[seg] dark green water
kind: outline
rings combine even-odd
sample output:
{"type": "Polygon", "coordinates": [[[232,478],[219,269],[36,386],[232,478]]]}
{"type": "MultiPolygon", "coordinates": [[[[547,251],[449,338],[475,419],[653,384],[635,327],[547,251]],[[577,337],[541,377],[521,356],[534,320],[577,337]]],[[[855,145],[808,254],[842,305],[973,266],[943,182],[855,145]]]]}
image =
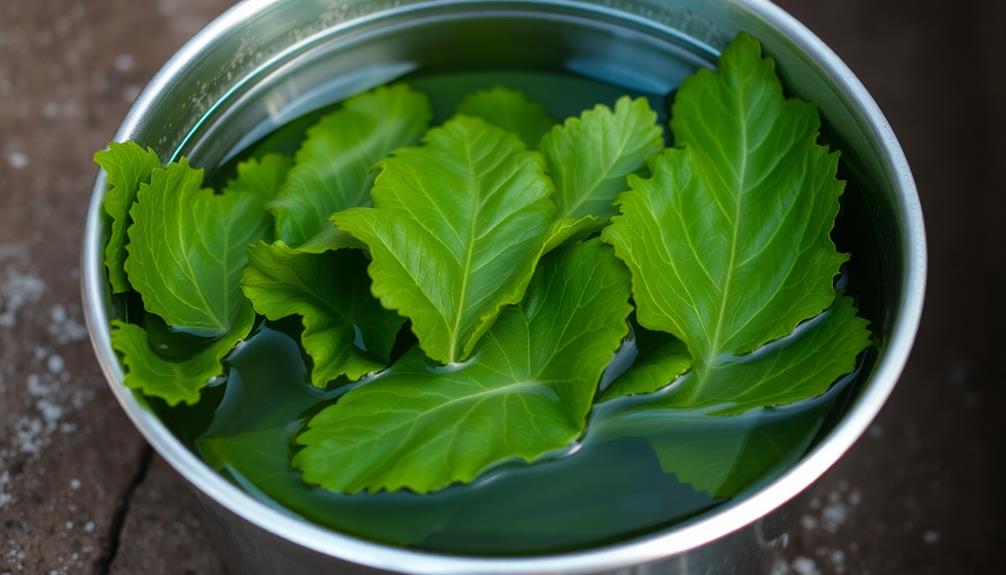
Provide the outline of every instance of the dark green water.
{"type": "MultiPolygon", "coordinates": [[[[822,397],[783,408],[752,411],[738,417],[710,417],[705,411],[652,410],[632,415],[624,408],[647,400],[630,397],[595,407],[585,438],[566,454],[532,464],[510,462],[494,468],[469,485],[456,485],[436,493],[421,496],[408,492],[342,495],[304,484],[290,465],[295,437],[314,413],[333,402],[351,385],[320,392],[308,383],[309,367],[299,346],[299,317],[277,323],[260,323],[251,337],[228,357],[229,376],[206,391],[199,406],[168,409],[162,402],[152,402],[165,422],[207,462],[253,496],[277,508],[343,532],[369,539],[433,551],[486,555],[534,554],[594,546],[688,520],[771,480],[798,460],[841,412],[855,382],[849,376],[822,397]]],[[[447,73],[406,78],[411,85],[432,97],[437,123],[450,116],[459,100],[472,91],[497,85],[510,86],[541,102],[553,117],[566,118],[598,103],[610,104],[626,93],[647,97],[665,125],[670,94],[631,90],[569,74],[529,72],[447,73]]],[[[325,109],[282,127],[215,172],[210,183],[217,185],[228,178],[238,160],[268,152],[294,153],[306,129],[325,109]]],[[[150,335],[153,346],[166,356],[184,357],[195,342],[161,328],[150,335]]],[[[605,383],[632,365],[635,349],[631,337],[611,364],[605,383]]],[[[400,336],[399,353],[411,344],[409,334],[400,336]]]]}

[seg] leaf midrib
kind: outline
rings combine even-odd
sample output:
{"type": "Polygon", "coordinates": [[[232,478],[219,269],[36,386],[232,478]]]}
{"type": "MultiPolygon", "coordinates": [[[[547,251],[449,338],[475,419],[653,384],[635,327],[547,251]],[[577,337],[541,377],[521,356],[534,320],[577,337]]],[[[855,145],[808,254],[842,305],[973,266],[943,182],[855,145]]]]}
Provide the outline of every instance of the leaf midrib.
{"type": "Polygon", "coordinates": [[[748,160],[748,150],[749,142],[746,111],[743,102],[743,83],[739,83],[738,90],[738,114],[740,118],[741,148],[741,155],[738,174],[735,179],[736,187],[734,191],[736,197],[728,264],[721,294],[720,306],[717,315],[717,323],[707,350],[705,365],[711,365],[720,352],[723,323],[730,294],[736,262],[737,246],[745,189],[745,185],[748,160]]]}
{"type": "Polygon", "coordinates": [[[449,363],[455,363],[458,359],[457,340],[465,307],[470,274],[473,256],[473,250],[476,234],[476,224],[478,209],[481,199],[481,189],[475,176],[475,167],[471,152],[472,147],[467,129],[464,133],[465,143],[465,156],[468,169],[469,184],[471,188],[469,211],[468,239],[465,246],[466,252],[465,261],[462,267],[462,281],[454,324],[451,330],[449,363]]]}
{"type": "MultiPolygon", "coordinates": [[[[497,395],[507,395],[525,388],[534,388],[548,385],[549,380],[518,380],[500,387],[484,388],[477,392],[450,399],[443,403],[439,403],[427,409],[414,412],[412,416],[404,419],[391,427],[383,428],[365,442],[351,442],[344,449],[328,453],[339,453],[359,449],[362,444],[377,442],[405,426],[416,424],[420,421],[455,405],[471,402],[480,402],[497,395]]],[[[381,412],[369,412],[368,417],[384,415],[381,412]]],[[[401,442],[403,447],[408,443],[407,439],[401,442]]]]}

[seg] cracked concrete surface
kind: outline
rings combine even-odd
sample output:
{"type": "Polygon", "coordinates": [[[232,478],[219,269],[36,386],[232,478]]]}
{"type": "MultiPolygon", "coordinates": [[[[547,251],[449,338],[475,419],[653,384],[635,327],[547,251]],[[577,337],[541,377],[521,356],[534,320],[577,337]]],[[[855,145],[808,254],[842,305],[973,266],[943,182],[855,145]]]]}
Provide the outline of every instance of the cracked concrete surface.
{"type": "Polygon", "coordinates": [[[181,573],[163,562],[168,542],[181,540],[168,523],[160,527],[156,539],[137,525],[138,517],[155,515],[169,522],[182,517],[190,535],[184,539],[187,554],[207,559],[191,562],[193,573],[215,574],[221,571],[197,522],[187,518],[196,512],[188,492],[159,466],[171,489],[167,496],[161,480],[139,482],[151,453],[109,394],[85,335],[79,297],[79,246],[86,203],[96,170],[89,158],[110,138],[135,95],[157,68],[203,23],[223,9],[226,3],[197,0],[163,0],[159,2],[47,0],[32,2],[0,2],[0,573],[22,574],[137,573],[147,560],[136,557],[134,547],[161,558],[162,573],[181,573]],[[150,496],[155,487],[162,495],[150,496]]]}
{"type": "MultiPolygon", "coordinates": [[[[0,574],[222,574],[189,488],[143,443],[106,389],[83,330],[78,292],[81,225],[95,169],[89,157],[108,140],[141,86],[185,39],[229,3],[219,0],[102,0],[0,1],[0,574]]],[[[900,136],[919,182],[930,236],[931,272],[926,315],[913,359],[891,401],[865,437],[822,481],[771,570],[773,574],[918,573],[994,572],[992,550],[1004,544],[1003,530],[994,528],[1003,510],[1003,497],[992,471],[1002,433],[1003,367],[995,363],[1006,283],[1001,262],[1001,214],[1006,213],[998,169],[1006,149],[1002,49],[995,38],[1006,22],[1000,3],[973,1],[954,4],[911,0],[786,1],[782,2],[837,50],[871,89],[900,136]]]]}

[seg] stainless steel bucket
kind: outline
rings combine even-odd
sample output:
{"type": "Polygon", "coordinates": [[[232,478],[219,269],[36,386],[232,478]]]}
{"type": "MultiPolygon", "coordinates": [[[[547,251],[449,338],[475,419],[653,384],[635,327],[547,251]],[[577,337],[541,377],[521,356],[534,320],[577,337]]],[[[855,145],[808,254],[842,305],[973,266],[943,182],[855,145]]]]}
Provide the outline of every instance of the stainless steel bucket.
{"type": "Polygon", "coordinates": [[[923,222],[913,179],[899,144],[878,107],[854,75],[820,40],[779,8],[765,0],[430,0],[246,0],[225,13],[183,47],[143,91],[116,135],[117,140],[136,139],[169,158],[182,149],[199,164],[212,165],[225,159],[228,151],[258,137],[264,120],[282,121],[319,106],[321,94],[348,93],[394,77],[409,63],[410,50],[428,49],[429,31],[408,42],[384,43],[373,33],[378,22],[520,13],[536,18],[571,18],[584,23],[614,18],[643,32],[715,51],[739,31],[752,32],[775,60],[791,92],[819,104],[830,130],[829,140],[843,148],[846,166],[857,175],[883,273],[883,313],[874,326],[881,349],[843,418],[800,463],[756,493],[683,525],[596,549],[542,557],[487,558],[430,554],[377,544],[327,530],[267,506],[238,489],[199,460],[122,384],[123,374],[110,345],[108,321],[116,315],[108,295],[102,261],[104,174],[95,183],[83,246],[83,299],[92,341],[113,393],[146,439],[197,490],[220,540],[220,551],[237,574],[355,573],[360,572],[480,574],[527,573],[748,573],[756,570],[754,560],[782,534],[794,501],[848,449],[877,414],[898,379],[914,339],[924,296],[926,256],[923,222]],[[325,51],[353,52],[355,64],[314,65],[325,51]],[[277,80],[297,71],[299,89],[295,90],[277,80]]]}

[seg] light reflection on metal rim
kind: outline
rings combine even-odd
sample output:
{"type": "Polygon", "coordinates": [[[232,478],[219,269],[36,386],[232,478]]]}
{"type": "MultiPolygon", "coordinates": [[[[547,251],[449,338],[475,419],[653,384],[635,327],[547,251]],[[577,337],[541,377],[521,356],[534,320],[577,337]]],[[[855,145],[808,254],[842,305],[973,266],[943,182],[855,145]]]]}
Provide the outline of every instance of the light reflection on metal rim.
{"type": "MultiPolygon", "coordinates": [[[[844,63],[810,31],[767,0],[724,0],[729,4],[758,18],[795,43],[864,116],[883,161],[896,177],[897,207],[905,225],[900,229],[905,261],[900,293],[900,308],[887,345],[872,376],[853,407],[823,441],[796,466],[753,495],[713,511],[694,522],[605,547],[565,554],[522,558],[476,558],[427,553],[385,545],[343,535],[277,511],[252,498],[204,464],[124,387],[122,370],[110,345],[101,241],[103,174],[97,179],[89,208],[82,255],[82,282],[85,317],[99,362],[114,394],[137,428],[167,462],[200,491],[237,515],[267,531],[322,554],[379,569],[405,569],[414,573],[478,573],[489,574],[558,572],[569,573],[616,569],[664,558],[699,547],[760,519],[808,487],[845,453],[876,416],[894,386],[908,358],[920,318],[925,288],[926,251],[923,219],[913,179],[898,141],[873,99],[844,63]]],[[[130,138],[159,96],[221,36],[239,28],[250,16],[274,6],[282,0],[246,0],[227,11],[190,41],[161,70],[136,101],[116,136],[117,141],[130,138]]]]}

